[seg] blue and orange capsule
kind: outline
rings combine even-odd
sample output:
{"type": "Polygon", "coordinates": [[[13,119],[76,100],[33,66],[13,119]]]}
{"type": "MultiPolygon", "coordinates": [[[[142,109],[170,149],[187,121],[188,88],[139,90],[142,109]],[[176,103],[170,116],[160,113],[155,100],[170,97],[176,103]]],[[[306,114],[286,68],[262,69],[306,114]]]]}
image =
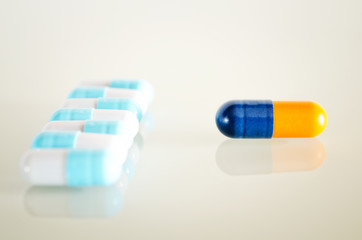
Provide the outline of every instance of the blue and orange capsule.
{"type": "Polygon", "coordinates": [[[216,123],[219,130],[226,136],[232,138],[291,138],[314,137],[320,134],[325,129],[327,122],[327,116],[325,111],[319,104],[312,102],[273,101],[269,100],[236,100],[227,102],[220,107],[216,115],[216,123]]]}

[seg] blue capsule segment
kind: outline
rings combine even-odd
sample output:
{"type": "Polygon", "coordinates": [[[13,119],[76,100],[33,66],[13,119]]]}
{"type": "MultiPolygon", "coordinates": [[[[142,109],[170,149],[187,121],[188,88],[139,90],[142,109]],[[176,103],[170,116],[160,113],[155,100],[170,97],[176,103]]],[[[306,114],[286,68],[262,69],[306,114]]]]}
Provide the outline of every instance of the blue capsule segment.
{"type": "Polygon", "coordinates": [[[128,89],[139,90],[143,92],[148,94],[150,98],[150,101],[152,101],[154,94],[152,85],[147,81],[145,80],[112,80],[110,83],[109,87],[114,88],[121,88],[128,89]]]}
{"type": "Polygon", "coordinates": [[[121,121],[86,121],[83,128],[83,132],[94,133],[111,134],[118,135],[123,128],[122,127],[125,123],[121,121]]]}
{"type": "Polygon", "coordinates": [[[274,117],[273,108],[273,104],[271,100],[242,100],[238,101],[237,100],[233,101],[230,101],[221,106],[216,115],[216,123],[219,130],[225,135],[231,138],[271,138],[273,134],[274,117]]]}
{"type": "Polygon", "coordinates": [[[36,136],[33,141],[32,144],[31,148],[33,149],[46,148],[74,148],[77,137],[78,136],[78,132],[42,132],[36,136]]]}
{"type": "Polygon", "coordinates": [[[110,185],[117,181],[120,176],[122,171],[121,167],[117,168],[115,159],[109,157],[110,153],[108,151],[100,150],[75,150],[77,149],[68,151],[66,162],[66,180],[68,185],[75,187],[97,185],[110,185]]]}
{"type": "Polygon", "coordinates": [[[60,109],[53,113],[53,114],[50,119],[50,121],[59,121],[78,120],[90,120],[92,117],[93,109],[60,109]]]}
{"type": "Polygon", "coordinates": [[[96,98],[105,97],[105,94],[106,88],[102,87],[83,87],[79,88],[75,88],[68,96],[68,99],[79,98],[96,98]]]}
{"type": "Polygon", "coordinates": [[[142,111],[141,109],[136,102],[130,99],[110,98],[99,98],[97,104],[97,109],[102,109],[121,110],[127,110],[133,112],[137,117],[139,121],[141,120],[142,116],[142,111]]]}
{"type": "Polygon", "coordinates": [[[112,80],[109,86],[113,88],[122,88],[129,89],[140,90],[144,89],[147,85],[147,82],[142,80],[112,80]]]}

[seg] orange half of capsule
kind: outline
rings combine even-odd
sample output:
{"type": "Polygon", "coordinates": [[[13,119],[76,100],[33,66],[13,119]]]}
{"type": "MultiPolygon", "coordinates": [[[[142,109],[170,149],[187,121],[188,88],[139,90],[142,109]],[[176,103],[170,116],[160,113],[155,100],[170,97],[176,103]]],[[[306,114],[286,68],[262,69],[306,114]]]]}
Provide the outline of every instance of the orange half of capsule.
{"type": "Polygon", "coordinates": [[[319,104],[312,102],[302,102],[280,101],[273,101],[274,121],[273,138],[293,138],[310,137],[314,137],[318,135],[325,129],[327,122],[327,116],[325,111],[319,104]]]}

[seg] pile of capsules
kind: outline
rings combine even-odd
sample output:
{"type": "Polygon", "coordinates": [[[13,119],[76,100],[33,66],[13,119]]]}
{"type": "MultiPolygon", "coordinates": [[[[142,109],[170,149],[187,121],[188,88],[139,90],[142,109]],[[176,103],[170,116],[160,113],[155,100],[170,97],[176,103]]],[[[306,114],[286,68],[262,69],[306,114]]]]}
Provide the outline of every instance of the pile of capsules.
{"type": "Polygon", "coordinates": [[[139,130],[141,120],[153,100],[154,92],[151,84],[144,80],[115,80],[106,82],[83,82],[70,93],[62,108],[53,113],[50,120],[39,134],[33,139],[31,150],[25,153],[22,160],[22,168],[27,181],[34,185],[69,186],[101,186],[110,185],[116,182],[122,174],[122,166],[126,159],[128,151],[132,144],[135,137],[139,130]]]}

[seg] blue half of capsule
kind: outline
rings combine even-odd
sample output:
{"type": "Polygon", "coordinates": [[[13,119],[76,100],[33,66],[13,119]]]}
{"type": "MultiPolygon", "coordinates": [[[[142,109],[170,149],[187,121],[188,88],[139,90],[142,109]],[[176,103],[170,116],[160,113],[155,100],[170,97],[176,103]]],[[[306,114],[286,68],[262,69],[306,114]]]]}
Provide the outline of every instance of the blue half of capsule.
{"type": "Polygon", "coordinates": [[[66,181],[69,186],[80,186],[103,185],[108,185],[112,184],[118,180],[120,176],[122,171],[121,167],[117,165],[117,161],[113,157],[109,156],[109,151],[81,150],[70,150],[67,155],[66,164],[66,181]]]}
{"type": "Polygon", "coordinates": [[[268,100],[237,100],[233,101],[230,101],[221,106],[216,115],[216,122],[217,126],[222,133],[227,136],[233,138],[271,138],[273,134],[274,115],[273,114],[273,105],[272,101],[268,100]]]}
{"type": "Polygon", "coordinates": [[[154,91],[152,86],[148,81],[144,80],[112,80],[109,85],[109,87],[113,88],[117,88],[132,89],[141,91],[149,96],[149,101],[152,101],[154,97],[154,91]]]}
{"type": "Polygon", "coordinates": [[[80,132],[40,132],[34,139],[31,147],[32,149],[43,148],[74,148],[78,134],[80,132]]]}
{"type": "Polygon", "coordinates": [[[72,90],[70,94],[68,96],[69,99],[76,98],[96,98],[105,97],[106,92],[106,88],[102,87],[80,87],[72,90]]]}
{"type": "Polygon", "coordinates": [[[83,131],[86,132],[90,133],[94,133],[111,134],[118,135],[122,133],[126,126],[124,126],[125,123],[121,121],[86,121],[84,125],[83,131]]]}
{"type": "Polygon", "coordinates": [[[141,109],[135,101],[131,99],[113,98],[99,98],[97,102],[97,109],[102,109],[121,110],[127,110],[132,112],[136,115],[139,122],[142,118],[142,111],[141,109]]]}
{"type": "Polygon", "coordinates": [[[53,113],[50,119],[50,121],[57,121],[76,120],[90,120],[92,119],[92,115],[93,109],[67,109],[63,108],[65,109],[60,109],[53,113]]]}

